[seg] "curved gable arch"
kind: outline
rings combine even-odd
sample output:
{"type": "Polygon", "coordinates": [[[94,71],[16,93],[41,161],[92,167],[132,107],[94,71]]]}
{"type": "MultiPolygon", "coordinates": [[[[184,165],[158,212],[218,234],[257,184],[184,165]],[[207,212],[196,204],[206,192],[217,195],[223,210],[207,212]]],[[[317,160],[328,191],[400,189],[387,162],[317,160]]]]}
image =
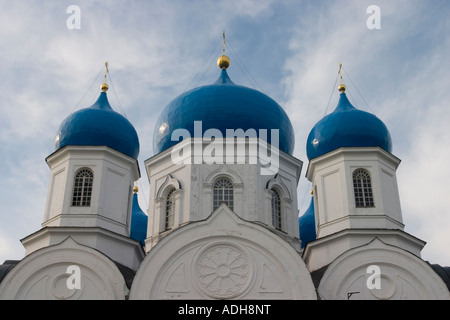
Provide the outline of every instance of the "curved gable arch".
{"type": "Polygon", "coordinates": [[[164,197],[172,188],[176,190],[177,190],[181,189],[181,185],[179,181],[178,180],[173,178],[170,174],[168,174],[164,182],[159,188],[156,195],[156,199],[164,197]]]}
{"type": "Polygon", "coordinates": [[[425,261],[411,253],[398,247],[384,243],[383,241],[376,237],[370,243],[349,250],[338,257],[327,267],[318,287],[318,293],[321,299],[332,300],[341,299],[368,300],[373,299],[392,300],[411,299],[415,300],[438,299],[450,299],[450,294],[445,284],[442,280],[425,261]]]}
{"type": "Polygon", "coordinates": [[[100,252],[89,247],[78,244],[69,236],[61,243],[40,249],[28,255],[23,259],[9,272],[0,285],[0,300],[7,299],[30,300],[59,300],[63,299],[74,300],[82,299],[95,300],[122,300],[126,298],[128,291],[125,280],[117,265],[109,258],[100,252]],[[70,276],[79,277],[79,282],[70,280],[70,276]],[[68,281],[73,284],[75,288],[68,288],[68,281]]]}
{"type": "Polygon", "coordinates": [[[268,181],[265,188],[270,190],[275,189],[279,192],[281,192],[281,196],[286,199],[291,199],[291,195],[289,189],[284,183],[282,180],[281,176],[277,173],[272,179],[268,181]]]}
{"type": "Polygon", "coordinates": [[[291,194],[288,188],[279,174],[277,174],[267,182],[265,191],[266,211],[265,215],[266,223],[276,229],[286,232],[290,230],[293,234],[298,236],[297,229],[292,228],[297,222],[297,220],[293,220],[292,211],[292,203],[291,194]]]}

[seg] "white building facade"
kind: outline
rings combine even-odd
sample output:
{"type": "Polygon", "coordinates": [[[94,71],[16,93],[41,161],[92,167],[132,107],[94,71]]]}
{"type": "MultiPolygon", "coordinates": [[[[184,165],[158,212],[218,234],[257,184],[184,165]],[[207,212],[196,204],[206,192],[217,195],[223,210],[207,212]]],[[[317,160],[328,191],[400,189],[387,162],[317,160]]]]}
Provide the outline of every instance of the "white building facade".
{"type": "Polygon", "coordinates": [[[345,94],[345,86],[339,86],[341,94],[337,108],[314,126],[307,141],[308,163],[306,177],[312,184],[312,208],[299,219],[297,193],[303,162],[293,156],[294,132],[288,116],[276,102],[258,91],[234,84],[228,76],[229,58],[224,55],[217,61],[222,73],[214,84],[189,90],[177,97],[163,109],[155,127],[154,142],[155,155],[145,161],[147,178],[150,183],[149,206],[146,216],[134,202],[133,186],[140,177],[138,162],[139,142],[133,126],[109,106],[104,83],[99,99],[94,105],[71,114],[62,124],[55,142],[55,152],[46,159],[50,169],[50,180],[46,208],[41,229],[21,240],[27,252],[21,261],[5,261],[0,267],[0,299],[182,299],[282,299],[286,300],[347,299],[450,299],[449,268],[430,264],[419,257],[425,242],[404,231],[396,174],[400,161],[393,153],[389,132],[379,118],[352,107],[345,94]]]}

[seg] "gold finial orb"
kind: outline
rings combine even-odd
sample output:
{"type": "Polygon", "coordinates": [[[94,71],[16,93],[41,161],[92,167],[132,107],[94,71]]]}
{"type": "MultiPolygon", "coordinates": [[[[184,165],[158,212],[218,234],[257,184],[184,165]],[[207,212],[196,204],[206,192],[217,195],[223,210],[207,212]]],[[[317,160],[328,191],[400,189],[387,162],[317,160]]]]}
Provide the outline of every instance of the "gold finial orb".
{"type": "Polygon", "coordinates": [[[133,189],[133,192],[136,193],[137,193],[139,189],[136,184],[133,189]]]}
{"type": "Polygon", "coordinates": [[[226,69],[228,68],[230,64],[230,60],[228,56],[224,55],[223,55],[219,57],[217,61],[217,65],[218,65],[220,69],[226,69]]]}
{"type": "Polygon", "coordinates": [[[109,86],[105,83],[104,82],[101,86],[101,88],[102,92],[106,92],[108,90],[109,86]]]}

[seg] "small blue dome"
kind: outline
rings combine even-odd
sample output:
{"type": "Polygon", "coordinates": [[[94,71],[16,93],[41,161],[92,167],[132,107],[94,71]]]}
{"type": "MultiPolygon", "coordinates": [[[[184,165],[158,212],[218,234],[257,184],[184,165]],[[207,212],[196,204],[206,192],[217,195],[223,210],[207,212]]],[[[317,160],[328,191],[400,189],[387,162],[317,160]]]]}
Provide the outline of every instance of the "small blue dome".
{"type": "Polygon", "coordinates": [[[147,229],[148,217],[141,209],[139,205],[137,192],[133,194],[132,211],[131,219],[130,234],[130,238],[139,241],[145,247],[145,240],[147,236],[147,229]]]}
{"type": "Polygon", "coordinates": [[[314,216],[314,200],[312,197],[309,207],[301,217],[299,217],[299,230],[301,243],[301,247],[304,248],[308,242],[310,242],[316,239],[315,214],[314,216]]]}
{"type": "Polygon", "coordinates": [[[323,118],[315,125],[309,134],[307,141],[307,156],[309,160],[313,159],[341,147],[380,147],[389,152],[392,152],[392,143],[390,134],[387,128],[383,122],[373,114],[357,109],[350,103],[345,93],[341,93],[338,105],[334,111],[323,118]]]}
{"type": "Polygon", "coordinates": [[[214,84],[200,87],[190,90],[178,96],[163,109],[155,125],[153,145],[154,152],[159,153],[180,142],[171,140],[172,133],[177,129],[185,129],[189,131],[191,137],[198,137],[194,131],[194,121],[202,121],[202,137],[206,130],[214,128],[219,130],[225,138],[227,129],[241,129],[245,131],[253,128],[261,139],[259,129],[267,129],[267,142],[271,143],[271,129],[279,129],[279,149],[289,154],[293,154],[294,144],[294,133],[292,125],[285,111],[272,99],[259,91],[246,87],[234,84],[229,77],[225,69],[223,69],[219,78],[214,84]]]}
{"type": "Polygon", "coordinates": [[[112,109],[107,98],[106,92],[102,92],[96,102],[90,107],[79,110],[73,113],[66,118],[61,125],[55,140],[55,151],[67,145],[88,146],[107,146],[113,149],[131,157],[137,159],[139,152],[139,142],[137,134],[131,123],[123,116],[112,109]]]}

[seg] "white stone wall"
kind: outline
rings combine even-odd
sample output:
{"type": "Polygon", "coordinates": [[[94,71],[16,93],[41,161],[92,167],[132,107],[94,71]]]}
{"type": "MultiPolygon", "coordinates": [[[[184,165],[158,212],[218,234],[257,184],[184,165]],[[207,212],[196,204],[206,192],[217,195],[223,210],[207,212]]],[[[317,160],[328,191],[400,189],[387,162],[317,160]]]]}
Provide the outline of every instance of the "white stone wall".
{"type": "Polygon", "coordinates": [[[397,229],[403,230],[402,216],[396,176],[396,170],[400,162],[396,157],[379,148],[341,148],[314,159],[309,163],[307,177],[313,184],[315,207],[315,216],[317,228],[317,238],[323,237],[348,228],[397,229]],[[357,208],[355,204],[352,175],[354,170],[360,168],[366,169],[370,173],[375,207],[357,208]]]}
{"type": "Polygon", "coordinates": [[[151,249],[137,271],[130,293],[130,299],[316,299],[316,293],[309,272],[297,251],[291,245],[263,226],[241,219],[223,203],[207,220],[190,223],[175,230],[160,240],[158,244],[151,249]]]}
{"type": "Polygon", "coordinates": [[[107,147],[84,147],[68,146],[56,152],[46,159],[51,171],[51,175],[43,226],[98,226],[129,237],[129,230],[131,215],[132,186],[140,175],[136,160],[122,154],[107,147]],[[86,207],[78,207],[72,206],[72,201],[75,173],[83,167],[89,168],[94,174],[91,205],[86,207]]]}
{"type": "MultiPolygon", "coordinates": [[[[226,177],[232,182],[234,191],[234,204],[233,211],[243,219],[260,223],[273,229],[271,214],[271,198],[270,189],[275,188],[281,196],[282,226],[281,235],[299,239],[298,227],[297,194],[296,190],[303,162],[279,151],[277,169],[269,174],[263,174],[261,162],[253,163],[249,158],[249,148],[259,140],[247,140],[245,145],[247,157],[235,158],[235,163],[230,163],[225,160],[221,163],[205,163],[204,159],[199,163],[195,163],[198,159],[192,153],[184,154],[176,163],[172,156],[173,148],[165,151],[149,159],[145,163],[151,188],[149,203],[148,239],[146,241],[146,247],[147,251],[157,243],[161,237],[172,231],[164,231],[164,225],[167,189],[176,188],[176,213],[174,229],[189,222],[204,220],[208,218],[213,211],[213,186],[216,180],[222,177],[226,177]]],[[[176,147],[179,149],[184,148],[194,150],[194,138],[180,142],[176,147]]],[[[240,143],[236,142],[234,156],[240,143]]],[[[206,148],[208,144],[204,143],[202,147],[206,148]]],[[[223,160],[227,156],[226,149],[223,160]]]]}

